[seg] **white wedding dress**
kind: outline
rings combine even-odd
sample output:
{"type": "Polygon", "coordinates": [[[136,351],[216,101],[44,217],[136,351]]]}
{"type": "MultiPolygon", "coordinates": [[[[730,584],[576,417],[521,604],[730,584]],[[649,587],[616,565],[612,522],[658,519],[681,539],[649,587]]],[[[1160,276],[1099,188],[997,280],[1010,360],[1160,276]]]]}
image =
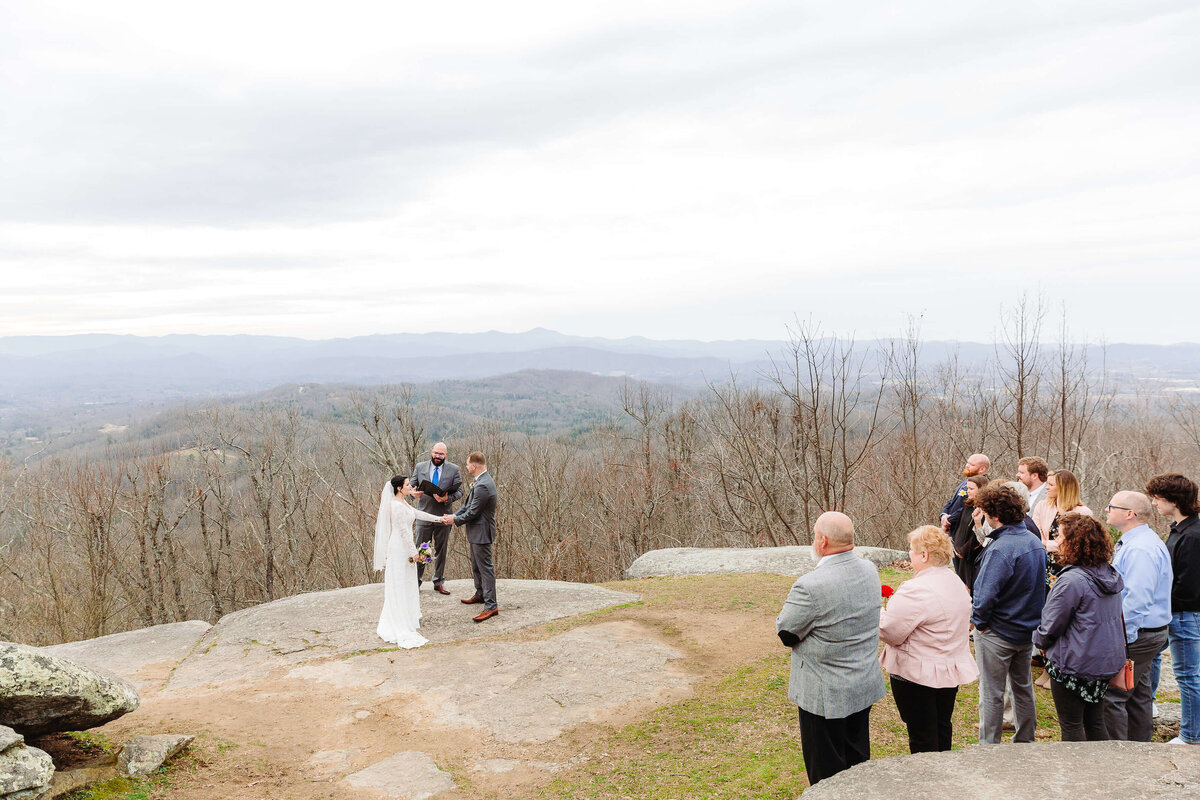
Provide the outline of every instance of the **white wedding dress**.
{"type": "Polygon", "coordinates": [[[376,634],[381,638],[406,649],[423,646],[428,640],[417,632],[421,616],[416,564],[408,560],[418,552],[414,542],[414,519],[440,523],[441,517],[420,511],[412,507],[398,495],[388,496],[393,491],[389,482],[384,488],[376,527],[375,548],[375,569],[384,569],[384,603],[376,634]]]}

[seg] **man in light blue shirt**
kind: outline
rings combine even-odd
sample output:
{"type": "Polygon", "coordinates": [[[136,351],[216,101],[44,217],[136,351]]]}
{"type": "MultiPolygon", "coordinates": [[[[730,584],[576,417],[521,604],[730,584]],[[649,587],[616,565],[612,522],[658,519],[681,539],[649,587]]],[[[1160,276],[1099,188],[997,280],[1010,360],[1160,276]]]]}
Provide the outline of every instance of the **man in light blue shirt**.
{"type": "Polygon", "coordinates": [[[1150,670],[1153,660],[1166,646],[1168,638],[1167,628],[1171,618],[1170,597],[1173,575],[1169,554],[1164,543],[1147,524],[1152,514],[1152,506],[1147,496],[1139,492],[1123,491],[1115,494],[1105,510],[1108,524],[1118,529],[1122,535],[1116,546],[1113,565],[1121,575],[1125,585],[1122,595],[1128,658],[1134,661],[1135,688],[1129,692],[1110,687],[1104,697],[1103,716],[1109,739],[1149,742],[1152,731],[1152,710],[1153,692],[1150,679],[1150,670]]]}

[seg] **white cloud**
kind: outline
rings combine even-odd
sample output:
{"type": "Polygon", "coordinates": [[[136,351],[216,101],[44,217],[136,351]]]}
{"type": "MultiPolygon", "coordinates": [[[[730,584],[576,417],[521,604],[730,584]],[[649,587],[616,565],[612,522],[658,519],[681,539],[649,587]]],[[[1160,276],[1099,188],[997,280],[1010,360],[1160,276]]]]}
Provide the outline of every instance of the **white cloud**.
{"type": "Polygon", "coordinates": [[[21,5],[0,34],[0,149],[0,257],[4,266],[0,335],[98,330],[148,333],[242,331],[319,337],[444,328],[449,317],[466,329],[550,327],[577,333],[711,338],[780,336],[793,314],[821,314],[831,326],[887,335],[899,331],[904,315],[929,310],[925,331],[935,337],[962,336],[960,306],[981,290],[978,318],[991,321],[999,303],[1040,287],[1051,301],[1069,301],[1091,333],[1138,342],[1195,338],[1185,321],[1086,312],[1112,296],[1137,297],[1148,281],[1170,281],[1181,294],[1199,288],[1194,211],[1200,200],[1195,92],[1200,11],[1184,2],[1016,4],[933,2],[905,4],[632,3],[602,4],[211,4],[190,9],[163,3],[59,3],[21,5]]]}

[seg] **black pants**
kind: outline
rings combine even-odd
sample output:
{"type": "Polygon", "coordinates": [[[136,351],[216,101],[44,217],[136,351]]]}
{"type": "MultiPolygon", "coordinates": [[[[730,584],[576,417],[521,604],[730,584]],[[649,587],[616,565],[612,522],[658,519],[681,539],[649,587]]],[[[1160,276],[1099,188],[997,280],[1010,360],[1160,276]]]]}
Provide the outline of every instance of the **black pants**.
{"type": "Polygon", "coordinates": [[[1050,688],[1059,722],[1062,741],[1106,741],[1110,739],[1104,722],[1102,702],[1092,703],[1085,702],[1080,695],[1052,678],[1050,688]]]}
{"type": "Polygon", "coordinates": [[[910,753],[950,751],[952,742],[952,718],[958,687],[936,688],[915,683],[893,675],[890,680],[894,700],[908,731],[910,753]]]}
{"type": "MultiPolygon", "coordinates": [[[[433,563],[433,582],[435,586],[440,585],[444,582],[445,569],[449,548],[450,533],[453,526],[419,521],[416,523],[417,545],[427,542],[431,542],[435,552],[435,557],[433,563]]],[[[423,579],[426,564],[417,564],[417,574],[419,583],[423,579]]]]}
{"type": "Polygon", "coordinates": [[[814,785],[820,781],[870,758],[869,725],[870,706],[843,718],[829,719],[799,709],[802,752],[810,785],[814,785]]]}

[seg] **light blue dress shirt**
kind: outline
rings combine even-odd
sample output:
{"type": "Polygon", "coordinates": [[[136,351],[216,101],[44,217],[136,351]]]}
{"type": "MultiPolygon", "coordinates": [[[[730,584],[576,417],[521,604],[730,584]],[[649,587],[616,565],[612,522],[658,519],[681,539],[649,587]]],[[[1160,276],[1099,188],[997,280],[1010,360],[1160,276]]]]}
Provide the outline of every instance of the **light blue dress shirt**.
{"type": "Polygon", "coordinates": [[[1144,524],[1127,531],[1122,535],[1113,559],[1113,565],[1121,575],[1125,585],[1122,595],[1127,643],[1135,641],[1140,628],[1156,628],[1167,625],[1171,620],[1170,597],[1173,575],[1169,554],[1164,543],[1152,529],[1144,524]]]}

